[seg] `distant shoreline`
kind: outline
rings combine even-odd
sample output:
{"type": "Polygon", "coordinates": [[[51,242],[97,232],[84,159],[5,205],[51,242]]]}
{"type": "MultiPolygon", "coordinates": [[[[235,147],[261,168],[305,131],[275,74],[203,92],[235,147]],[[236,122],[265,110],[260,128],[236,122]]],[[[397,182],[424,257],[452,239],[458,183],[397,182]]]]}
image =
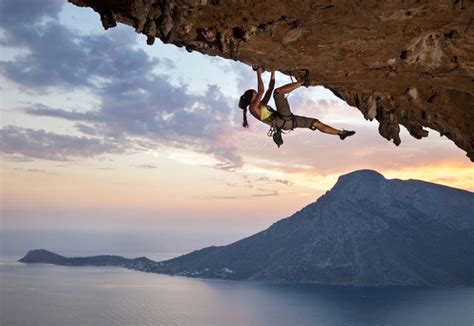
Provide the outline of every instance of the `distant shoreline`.
{"type": "Polygon", "coordinates": [[[206,280],[223,281],[228,281],[258,284],[289,285],[300,285],[323,286],[333,287],[376,288],[418,288],[422,289],[433,288],[457,289],[458,288],[474,288],[474,286],[430,286],[399,284],[362,284],[340,283],[302,282],[275,281],[255,280],[240,280],[212,277],[195,276],[191,273],[187,274],[179,273],[174,274],[160,271],[160,266],[164,266],[164,262],[156,262],[145,257],[131,258],[127,258],[116,255],[101,255],[85,257],[67,257],[42,249],[29,250],[29,252],[23,257],[16,261],[28,264],[46,264],[69,267],[117,267],[135,271],[165,275],[175,277],[182,277],[206,280]]]}

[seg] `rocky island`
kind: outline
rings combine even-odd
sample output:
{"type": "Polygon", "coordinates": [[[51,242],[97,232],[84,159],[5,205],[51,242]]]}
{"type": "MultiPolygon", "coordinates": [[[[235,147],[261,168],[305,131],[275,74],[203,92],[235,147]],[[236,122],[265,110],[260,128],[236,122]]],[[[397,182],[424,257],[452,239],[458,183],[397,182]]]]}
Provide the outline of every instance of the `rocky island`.
{"type": "Polygon", "coordinates": [[[262,232],[225,246],[212,246],[166,261],[156,262],[144,257],[129,259],[118,256],[101,256],[68,258],[43,250],[32,250],[19,261],[26,263],[46,263],[70,266],[118,266],[139,271],[194,277],[239,280],[380,286],[395,285],[443,287],[467,287],[474,285],[474,193],[418,180],[388,180],[376,171],[360,170],[341,176],[333,188],[316,201],[287,218],[280,220],[262,232]]]}

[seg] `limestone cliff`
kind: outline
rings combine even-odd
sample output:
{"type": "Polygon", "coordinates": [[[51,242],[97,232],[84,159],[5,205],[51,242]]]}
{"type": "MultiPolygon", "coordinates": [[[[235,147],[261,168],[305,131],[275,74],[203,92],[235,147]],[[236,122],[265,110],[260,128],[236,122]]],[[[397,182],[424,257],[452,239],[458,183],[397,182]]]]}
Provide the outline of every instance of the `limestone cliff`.
{"type": "Polygon", "coordinates": [[[427,137],[428,131],[422,127],[428,127],[438,131],[453,141],[474,161],[474,2],[458,0],[425,1],[421,0],[352,1],[346,0],[293,1],[149,0],[68,0],[76,5],[91,7],[99,13],[105,30],[119,22],[133,26],[139,32],[148,36],[148,44],[153,44],[155,37],[189,50],[263,66],[268,70],[276,70],[301,78],[303,68],[310,70],[310,84],[327,86],[338,96],[361,111],[366,119],[376,119],[380,122],[379,131],[382,136],[398,145],[400,125],[404,125],[415,138],[427,137]]]}

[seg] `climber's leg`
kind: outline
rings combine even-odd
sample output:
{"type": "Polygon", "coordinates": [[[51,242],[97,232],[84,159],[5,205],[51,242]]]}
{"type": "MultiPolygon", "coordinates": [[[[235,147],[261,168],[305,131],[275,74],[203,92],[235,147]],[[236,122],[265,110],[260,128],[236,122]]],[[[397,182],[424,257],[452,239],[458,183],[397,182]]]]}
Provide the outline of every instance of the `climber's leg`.
{"type": "Polygon", "coordinates": [[[324,133],[333,135],[337,135],[339,136],[341,140],[343,140],[347,137],[351,136],[355,134],[355,131],[341,130],[336,129],[332,127],[322,123],[318,120],[315,120],[311,129],[315,130],[319,130],[324,133]]]}
{"type": "Polygon", "coordinates": [[[303,80],[299,81],[298,81],[284,85],[275,89],[274,94],[280,94],[282,95],[290,93],[290,92],[299,87],[303,85],[306,82],[303,80]]]}
{"type": "Polygon", "coordinates": [[[338,135],[343,132],[341,131],[343,130],[339,130],[332,127],[323,123],[316,119],[315,119],[311,128],[311,129],[320,131],[327,134],[338,135]]]}

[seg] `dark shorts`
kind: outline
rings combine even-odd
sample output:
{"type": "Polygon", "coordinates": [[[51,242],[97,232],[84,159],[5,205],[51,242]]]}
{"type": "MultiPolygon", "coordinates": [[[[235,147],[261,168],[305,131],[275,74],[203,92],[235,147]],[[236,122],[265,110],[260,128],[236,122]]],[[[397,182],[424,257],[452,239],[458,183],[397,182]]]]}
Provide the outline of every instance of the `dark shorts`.
{"type": "MultiPolygon", "coordinates": [[[[314,123],[318,119],[294,115],[294,120],[285,120],[277,116],[273,121],[276,125],[278,127],[284,130],[290,130],[296,128],[307,128],[311,129],[314,123]]],[[[283,94],[279,94],[278,92],[274,92],[273,95],[276,107],[279,114],[286,116],[291,116],[291,112],[290,107],[288,101],[283,94]]]]}

